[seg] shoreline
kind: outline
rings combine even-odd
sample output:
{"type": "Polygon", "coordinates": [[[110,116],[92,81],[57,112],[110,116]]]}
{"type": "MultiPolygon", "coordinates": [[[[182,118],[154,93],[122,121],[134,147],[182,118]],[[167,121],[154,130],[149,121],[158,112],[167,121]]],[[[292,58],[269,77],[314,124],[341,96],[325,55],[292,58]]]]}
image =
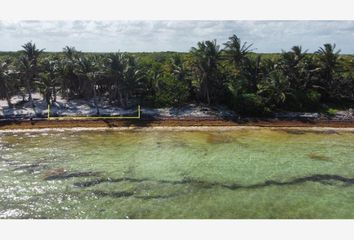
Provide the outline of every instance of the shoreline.
{"type": "Polygon", "coordinates": [[[354,127],[350,128],[344,128],[322,127],[270,127],[248,126],[183,126],[185,127],[177,126],[172,127],[164,126],[156,126],[152,127],[117,127],[113,128],[105,127],[87,127],[65,128],[43,128],[21,129],[0,129],[0,134],[15,133],[36,133],[59,132],[65,132],[70,131],[70,132],[93,131],[114,131],[121,132],[125,131],[142,132],[165,131],[175,132],[184,131],[196,132],[201,131],[214,131],[223,132],[227,131],[248,130],[254,130],[267,129],[277,131],[285,131],[291,134],[318,133],[334,134],[343,133],[354,133],[354,127]]]}
{"type": "Polygon", "coordinates": [[[147,128],[156,129],[162,128],[164,129],[187,128],[191,130],[199,128],[226,128],[228,129],[245,127],[250,128],[276,128],[274,129],[289,128],[314,129],[315,128],[326,129],[345,129],[349,130],[354,129],[354,121],[322,120],[294,120],[266,119],[244,119],[238,120],[216,119],[204,119],[196,118],[184,119],[170,118],[168,119],[134,119],[130,120],[114,119],[84,120],[51,120],[45,119],[23,120],[6,120],[0,121],[0,131],[7,130],[19,130],[44,129],[48,130],[55,129],[108,129],[126,130],[147,129],[147,128]]]}
{"type": "Polygon", "coordinates": [[[9,109],[6,105],[6,101],[0,99],[0,130],[9,129],[79,128],[114,128],[129,127],[133,128],[162,127],[189,127],[212,126],[222,127],[233,126],[276,127],[302,127],[306,128],[315,127],[350,128],[354,128],[354,113],[353,109],[339,110],[332,115],[328,115],[318,112],[275,112],[273,116],[263,117],[247,117],[239,115],[225,106],[217,105],[213,106],[209,106],[192,103],[177,107],[155,108],[146,107],[128,108],[127,109],[107,104],[103,104],[100,108],[100,115],[99,120],[95,115],[96,109],[92,106],[92,102],[89,100],[78,99],[69,101],[58,96],[57,102],[50,109],[41,98],[40,93],[33,93],[34,100],[36,107],[36,114],[34,114],[29,102],[21,103],[21,96],[17,96],[13,97],[12,102],[20,105],[15,108],[9,109]]]}

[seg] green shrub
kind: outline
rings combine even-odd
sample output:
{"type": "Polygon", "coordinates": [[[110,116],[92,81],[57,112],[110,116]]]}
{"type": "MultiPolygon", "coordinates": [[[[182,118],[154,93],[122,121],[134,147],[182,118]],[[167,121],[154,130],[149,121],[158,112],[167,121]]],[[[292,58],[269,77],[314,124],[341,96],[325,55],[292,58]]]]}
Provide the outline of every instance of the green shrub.
{"type": "Polygon", "coordinates": [[[317,111],[321,108],[320,107],[321,94],[314,90],[310,90],[306,91],[298,91],[293,94],[293,95],[289,96],[284,105],[284,106],[286,110],[295,111],[317,111]]]}
{"type": "Polygon", "coordinates": [[[305,108],[307,108],[309,110],[318,110],[320,106],[321,94],[319,92],[312,90],[308,90],[310,91],[307,91],[304,104],[305,108]]]}
{"type": "Polygon", "coordinates": [[[333,108],[329,108],[326,110],[326,114],[329,116],[335,116],[338,110],[333,108]]]}
{"type": "Polygon", "coordinates": [[[189,92],[187,87],[186,84],[173,78],[165,78],[160,84],[160,88],[157,92],[154,99],[154,103],[155,107],[166,107],[177,106],[182,105],[188,101],[189,97],[189,92]]]}
{"type": "Polygon", "coordinates": [[[262,97],[256,94],[252,93],[244,93],[246,94],[241,94],[241,95],[234,98],[233,109],[237,112],[244,115],[251,116],[259,116],[266,115],[270,113],[270,109],[265,106],[264,102],[262,97]]]}

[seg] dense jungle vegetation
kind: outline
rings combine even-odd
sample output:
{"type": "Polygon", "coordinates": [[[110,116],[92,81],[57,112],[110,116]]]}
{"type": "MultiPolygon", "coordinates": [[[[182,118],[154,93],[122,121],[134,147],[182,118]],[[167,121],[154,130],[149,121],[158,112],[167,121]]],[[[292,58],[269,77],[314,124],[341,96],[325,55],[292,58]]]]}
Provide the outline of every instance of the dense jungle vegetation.
{"type": "Polygon", "coordinates": [[[218,44],[215,40],[198,42],[188,53],[167,52],[145,53],[86,53],[78,51],[73,47],[66,46],[61,53],[48,53],[31,42],[25,43],[19,52],[0,52],[0,99],[5,99],[12,108],[11,97],[15,95],[21,95],[24,101],[30,101],[33,106],[32,92],[40,92],[47,103],[54,103],[59,95],[68,99],[92,99],[97,106],[104,100],[119,106],[126,107],[138,103],[144,106],[159,107],[179,106],[189,103],[197,103],[211,105],[225,105],[243,115],[265,115],[284,110],[297,111],[317,111],[332,107],[350,108],[354,106],[354,57],[350,55],[341,55],[335,44],[325,44],[313,53],[309,53],[300,46],[295,46],[290,49],[277,54],[258,54],[253,52],[253,45],[242,41],[235,34],[222,44],[218,44]]]}

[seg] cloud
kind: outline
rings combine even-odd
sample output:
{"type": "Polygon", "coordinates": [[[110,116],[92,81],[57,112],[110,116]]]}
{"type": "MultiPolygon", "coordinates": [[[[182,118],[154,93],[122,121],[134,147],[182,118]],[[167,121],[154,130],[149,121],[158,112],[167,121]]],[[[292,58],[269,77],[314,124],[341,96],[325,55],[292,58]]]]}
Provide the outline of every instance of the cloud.
{"type": "Polygon", "coordinates": [[[258,52],[278,52],[284,49],[288,49],[295,45],[301,45],[310,51],[314,51],[325,42],[334,43],[346,53],[354,53],[354,45],[352,41],[354,37],[354,21],[0,21],[0,51],[18,50],[26,41],[34,41],[39,48],[44,48],[48,51],[61,51],[65,45],[75,46],[82,51],[98,51],[102,52],[117,51],[187,51],[199,41],[217,39],[219,45],[226,41],[229,36],[236,34],[244,41],[252,43],[258,52]]]}

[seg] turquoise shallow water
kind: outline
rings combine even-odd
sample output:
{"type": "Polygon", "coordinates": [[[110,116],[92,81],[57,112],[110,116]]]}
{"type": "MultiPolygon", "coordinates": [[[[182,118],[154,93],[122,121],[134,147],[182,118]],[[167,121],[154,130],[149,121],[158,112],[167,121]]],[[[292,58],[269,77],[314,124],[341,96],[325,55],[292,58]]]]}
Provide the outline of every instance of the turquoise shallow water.
{"type": "Polygon", "coordinates": [[[233,130],[193,131],[115,131],[111,130],[99,131],[80,131],[0,132],[0,218],[354,218],[354,133],[330,130],[316,131],[257,128],[242,128],[233,130]]]}

